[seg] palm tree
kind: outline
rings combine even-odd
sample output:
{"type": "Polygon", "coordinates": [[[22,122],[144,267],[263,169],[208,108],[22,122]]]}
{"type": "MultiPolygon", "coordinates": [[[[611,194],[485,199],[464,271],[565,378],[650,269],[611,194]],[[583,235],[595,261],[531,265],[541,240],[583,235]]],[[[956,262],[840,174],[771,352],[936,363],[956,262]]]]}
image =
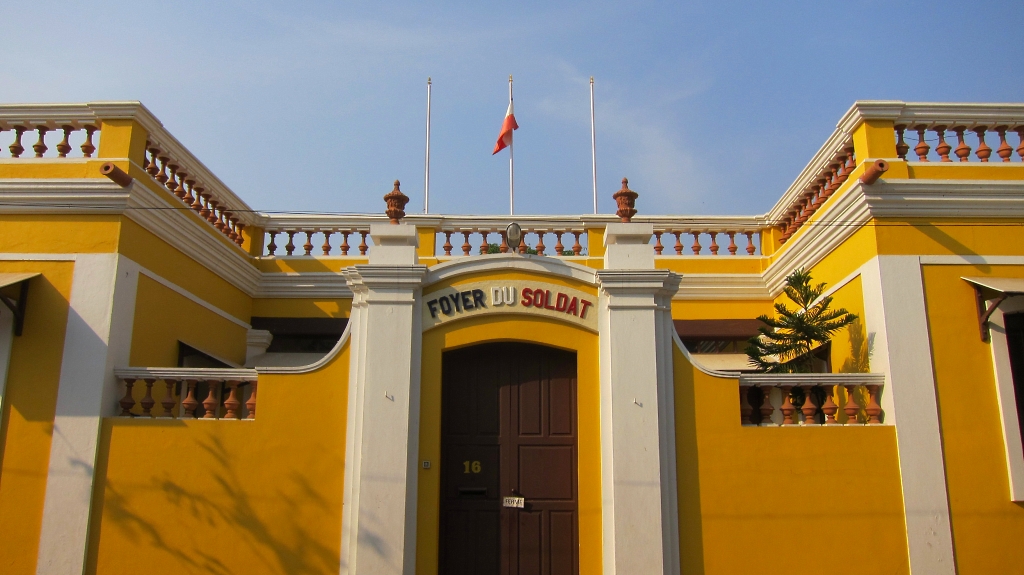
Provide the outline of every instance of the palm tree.
{"type": "Polygon", "coordinates": [[[774,307],[777,313],[776,319],[763,314],[757,319],[766,325],[759,328],[759,335],[752,337],[746,350],[752,364],[758,371],[768,373],[806,373],[812,371],[813,356],[810,352],[818,345],[828,343],[836,332],[857,320],[858,316],[843,309],[828,309],[832,301],[832,296],[821,297],[827,284],[811,285],[811,274],[800,268],[786,277],[785,293],[798,307],[792,310],[783,303],[776,303],[774,307]]]}

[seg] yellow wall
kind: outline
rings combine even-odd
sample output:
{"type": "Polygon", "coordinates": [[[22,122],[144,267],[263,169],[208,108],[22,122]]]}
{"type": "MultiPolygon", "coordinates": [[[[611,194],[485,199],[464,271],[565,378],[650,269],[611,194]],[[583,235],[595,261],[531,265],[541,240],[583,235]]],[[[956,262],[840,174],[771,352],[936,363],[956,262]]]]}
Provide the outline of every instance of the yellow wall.
{"type": "MultiPolygon", "coordinates": [[[[578,449],[580,573],[601,573],[600,420],[598,358],[598,339],[596,334],[566,324],[529,317],[510,319],[505,316],[482,316],[441,325],[424,333],[422,352],[420,455],[421,460],[440,461],[441,423],[441,354],[445,350],[474,344],[497,341],[526,341],[577,352],[578,449]]],[[[437,574],[440,482],[439,464],[428,470],[420,470],[418,498],[417,571],[419,575],[437,574]]],[[[543,275],[543,281],[554,282],[555,278],[543,275]]],[[[515,279],[527,279],[531,276],[520,275],[515,279]]],[[[572,286],[582,290],[585,286],[577,284],[572,286]]]]}
{"type": "Polygon", "coordinates": [[[914,255],[1020,255],[1022,242],[1024,242],[1024,228],[1019,220],[988,220],[978,221],[942,219],[918,220],[905,221],[891,220],[878,220],[876,228],[879,253],[891,255],[909,254],[914,255]]]}
{"type": "Polygon", "coordinates": [[[288,298],[262,298],[253,300],[252,317],[300,317],[304,318],[311,317],[351,317],[352,299],[333,299],[329,300],[288,298]]]}
{"type": "Polygon", "coordinates": [[[144,275],[140,273],[137,291],[130,360],[131,366],[150,367],[177,367],[180,341],[214,357],[240,365],[245,362],[247,329],[228,320],[144,275]]]}
{"type": "Polygon", "coordinates": [[[882,573],[909,574],[895,428],[888,426],[828,427],[741,427],[737,380],[713,378],[697,371],[676,348],[674,355],[681,556],[684,574],[722,575],[747,572],[788,574],[803,571],[842,574],[882,573]]]}
{"type": "Polygon", "coordinates": [[[205,573],[298,574],[338,574],[340,562],[341,521],[348,391],[349,346],[347,342],[336,357],[312,373],[297,375],[260,375],[257,417],[254,421],[222,421],[105,418],[99,448],[87,573],[104,575],[205,573]]]}
{"type": "Polygon", "coordinates": [[[119,237],[119,216],[45,215],[19,215],[5,214],[0,219],[0,245],[3,253],[110,253],[116,251],[119,237]]]}
{"type": "Polygon", "coordinates": [[[1010,501],[1007,471],[990,346],[980,340],[974,291],[960,276],[1024,277],[1024,266],[943,266],[922,266],[927,309],[929,313],[929,332],[940,415],[949,499],[958,572],[963,575],[1019,572],[1024,561],[1024,551],[1019,543],[1024,540],[1024,506],[1010,501]]]}
{"type": "Polygon", "coordinates": [[[2,460],[0,471],[0,571],[7,575],[34,574],[35,570],[50,449],[73,272],[73,262],[0,262],[0,273],[27,272],[42,272],[42,276],[31,279],[30,292],[23,334],[14,338],[0,425],[0,456],[2,460]]]}

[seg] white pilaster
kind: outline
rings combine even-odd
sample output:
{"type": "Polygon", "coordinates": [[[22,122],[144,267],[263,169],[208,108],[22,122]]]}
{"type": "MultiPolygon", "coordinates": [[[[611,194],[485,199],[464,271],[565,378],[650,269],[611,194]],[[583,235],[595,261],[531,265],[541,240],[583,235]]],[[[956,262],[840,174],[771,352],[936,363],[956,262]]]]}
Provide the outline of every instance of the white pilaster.
{"type": "Polygon", "coordinates": [[[862,276],[867,332],[875,334],[871,364],[872,372],[886,372],[886,397],[882,404],[887,422],[896,424],[897,440],[911,572],[915,574],[954,575],[955,568],[939,418],[920,259],[915,256],[878,256],[875,265],[864,265],[862,276]]]}
{"type": "Polygon", "coordinates": [[[14,335],[14,313],[5,307],[0,308],[0,428],[3,423],[2,416],[6,393],[6,388],[9,366],[14,335]]]}
{"type": "Polygon", "coordinates": [[[84,574],[98,438],[103,417],[114,415],[119,388],[112,371],[116,365],[128,365],[139,265],[118,254],[78,254],[75,262],[56,407],[37,565],[38,575],[84,574]]]}
{"type": "Polygon", "coordinates": [[[420,383],[421,330],[420,287],[427,272],[426,266],[416,265],[415,230],[412,226],[379,226],[384,229],[371,232],[375,245],[371,251],[370,264],[348,268],[344,273],[354,294],[350,380],[342,544],[342,574],[412,575],[415,571],[420,383]],[[378,243],[382,236],[389,238],[387,246],[378,243]]]}
{"type": "Polygon", "coordinates": [[[674,574],[679,572],[679,549],[672,360],[672,328],[670,303],[681,278],[670,271],[653,269],[653,248],[647,243],[654,231],[649,224],[613,224],[608,226],[606,264],[610,269],[598,271],[600,289],[599,304],[603,526],[603,562],[605,575],[636,573],[674,574]]]}

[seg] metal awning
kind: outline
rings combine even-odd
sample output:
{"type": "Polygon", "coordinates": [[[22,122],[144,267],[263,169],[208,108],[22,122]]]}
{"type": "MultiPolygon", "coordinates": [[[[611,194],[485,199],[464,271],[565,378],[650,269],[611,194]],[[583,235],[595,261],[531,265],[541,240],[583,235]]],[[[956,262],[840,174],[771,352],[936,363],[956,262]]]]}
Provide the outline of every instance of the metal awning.
{"type": "Polygon", "coordinates": [[[10,309],[15,316],[14,334],[19,337],[22,333],[28,294],[29,280],[41,274],[37,272],[35,273],[0,273],[0,289],[21,283],[18,299],[16,301],[0,293],[0,301],[10,309]]]}
{"type": "Polygon", "coordinates": [[[1024,278],[988,277],[961,277],[975,289],[979,323],[982,341],[989,342],[989,335],[988,320],[999,305],[1009,297],[1024,296],[1024,278]],[[985,304],[989,300],[993,300],[991,304],[985,304]]]}

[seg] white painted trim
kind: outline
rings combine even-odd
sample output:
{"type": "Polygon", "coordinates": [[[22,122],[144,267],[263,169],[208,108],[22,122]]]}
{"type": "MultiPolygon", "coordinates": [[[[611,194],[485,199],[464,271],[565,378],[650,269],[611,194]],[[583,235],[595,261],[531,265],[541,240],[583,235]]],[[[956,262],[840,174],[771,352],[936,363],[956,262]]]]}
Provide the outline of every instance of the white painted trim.
{"type": "Polygon", "coordinates": [[[179,380],[194,379],[200,381],[256,381],[258,376],[256,369],[242,368],[200,368],[134,367],[121,367],[113,369],[115,376],[120,379],[134,379],[139,380],[149,378],[179,380]]]}
{"type": "Polygon", "coordinates": [[[780,373],[776,374],[770,373],[744,373],[739,376],[739,384],[745,386],[815,385],[885,385],[885,373],[780,373]]]}
{"type": "Polygon", "coordinates": [[[55,253],[0,253],[0,261],[75,261],[79,254],[55,253]]]}
{"type": "Polygon", "coordinates": [[[14,337],[14,314],[4,306],[0,311],[0,429],[3,425],[3,412],[6,396],[6,388],[8,377],[8,373],[14,337]]]}
{"type": "Polygon", "coordinates": [[[1016,398],[1005,326],[1005,314],[1020,312],[1024,311],[1024,298],[1010,298],[1005,301],[994,311],[989,320],[993,366],[1004,445],[1011,501],[1024,502],[1024,447],[1021,440],[1021,423],[1017,411],[1016,398]]]}
{"type": "Polygon", "coordinates": [[[519,271],[572,279],[594,286],[597,286],[597,270],[572,262],[546,256],[538,256],[526,254],[509,254],[493,254],[470,257],[451,261],[434,266],[429,269],[424,285],[426,287],[439,282],[465,274],[501,271],[519,271]]]}
{"type": "Polygon", "coordinates": [[[677,293],[673,296],[673,300],[758,300],[771,299],[771,295],[766,286],[762,274],[681,274],[682,278],[677,293]]]}
{"type": "Polygon", "coordinates": [[[114,415],[116,398],[121,388],[113,372],[114,366],[127,364],[129,357],[139,268],[134,262],[118,254],[78,254],[75,262],[51,445],[36,572],[40,575],[55,573],[84,574],[87,551],[93,487],[99,434],[103,417],[114,415]]]}
{"type": "Polygon", "coordinates": [[[920,257],[920,261],[922,265],[1024,265],[1024,256],[1002,256],[980,255],[925,255],[920,257]]]}
{"type": "Polygon", "coordinates": [[[714,370],[706,367],[694,358],[693,354],[690,353],[679,337],[677,332],[673,329],[672,338],[675,345],[681,352],[689,363],[693,365],[698,371],[715,378],[736,380],[740,377],[740,372],[731,372],[714,370]]]}
{"type": "Polygon", "coordinates": [[[345,299],[352,298],[353,294],[347,283],[343,274],[339,272],[307,272],[297,273],[261,273],[254,298],[306,298],[345,299]]]}
{"type": "Polygon", "coordinates": [[[237,325],[246,329],[251,329],[251,325],[244,321],[215,306],[158,274],[140,266],[139,272],[163,286],[223,318],[237,325]]]}
{"type": "Polygon", "coordinates": [[[955,566],[942,441],[921,265],[918,256],[878,256],[861,268],[867,331],[875,334],[871,366],[873,371],[885,374],[888,393],[883,394],[884,422],[895,424],[911,570],[915,573],[955,575],[955,566]]]}

